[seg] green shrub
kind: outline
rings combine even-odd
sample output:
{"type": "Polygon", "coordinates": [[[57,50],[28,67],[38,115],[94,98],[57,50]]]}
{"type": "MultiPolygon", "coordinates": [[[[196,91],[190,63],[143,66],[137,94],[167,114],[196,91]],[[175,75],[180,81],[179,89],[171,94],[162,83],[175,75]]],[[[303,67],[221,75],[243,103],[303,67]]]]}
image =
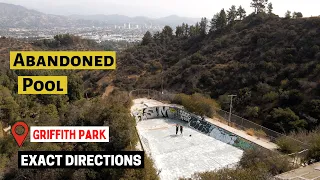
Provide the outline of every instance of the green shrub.
{"type": "Polygon", "coordinates": [[[276,144],[279,146],[279,150],[282,152],[290,154],[291,153],[299,152],[299,151],[303,150],[300,144],[296,141],[286,136],[283,136],[281,137],[276,140],[276,144]]]}
{"type": "Polygon", "coordinates": [[[305,120],[299,118],[290,108],[285,108],[285,109],[278,107],[280,108],[275,108],[271,111],[270,115],[268,115],[267,119],[275,125],[278,131],[286,132],[297,131],[301,129],[305,128],[306,124],[307,124],[305,120]]]}
{"type": "Polygon", "coordinates": [[[124,174],[122,178],[120,180],[136,179],[137,180],[158,180],[159,178],[159,177],[155,168],[154,168],[152,159],[145,154],[144,168],[142,169],[126,169],[124,170],[124,174]]]}
{"type": "Polygon", "coordinates": [[[262,98],[263,102],[272,102],[278,99],[279,97],[278,93],[277,93],[273,91],[270,92],[264,95],[263,96],[262,98]]]}
{"type": "Polygon", "coordinates": [[[250,107],[252,106],[247,106],[246,109],[245,113],[247,117],[258,117],[259,111],[259,107],[258,106],[250,107]]]}
{"type": "Polygon", "coordinates": [[[271,177],[268,172],[262,170],[250,168],[250,169],[239,168],[233,169],[223,168],[225,169],[223,169],[216,171],[212,171],[200,173],[197,173],[192,176],[192,178],[180,178],[180,180],[189,180],[193,179],[202,180],[224,180],[228,179],[233,180],[249,180],[247,179],[254,180],[263,180],[268,179],[271,177]]]}
{"type": "Polygon", "coordinates": [[[290,161],[290,159],[275,152],[263,149],[254,149],[252,150],[245,151],[237,167],[230,169],[226,168],[216,171],[212,171],[194,174],[191,178],[179,178],[182,180],[189,180],[193,179],[202,180],[224,180],[228,179],[233,180],[233,179],[240,180],[259,180],[272,179],[272,177],[278,174],[289,171],[295,168],[290,161]]]}
{"type": "Polygon", "coordinates": [[[174,97],[173,102],[174,103],[182,105],[189,111],[195,113],[199,115],[205,115],[209,117],[213,117],[215,113],[215,108],[219,108],[219,106],[217,102],[210,98],[209,98],[197,93],[196,93],[192,95],[180,94],[178,94],[174,97]]]}
{"type": "Polygon", "coordinates": [[[316,161],[316,162],[320,161],[320,134],[316,133],[314,133],[311,137],[309,141],[310,147],[309,146],[308,159],[310,159],[311,161],[311,159],[316,161]]]}
{"type": "Polygon", "coordinates": [[[290,134],[289,137],[282,137],[277,139],[276,142],[280,149],[280,151],[287,153],[291,153],[300,152],[304,150],[308,150],[306,153],[298,154],[300,159],[303,161],[309,162],[316,161],[320,161],[320,127],[316,127],[315,130],[309,132],[307,131],[301,131],[293,133],[290,134]],[[296,139],[302,142],[299,142],[293,139],[296,139]]]}
{"type": "Polygon", "coordinates": [[[257,148],[258,149],[249,150],[245,151],[239,163],[242,168],[250,169],[254,168],[261,171],[265,171],[271,173],[269,174],[276,175],[285,172],[286,172],[295,168],[290,161],[290,159],[286,156],[284,156],[276,152],[271,151],[263,149],[257,148]]]}

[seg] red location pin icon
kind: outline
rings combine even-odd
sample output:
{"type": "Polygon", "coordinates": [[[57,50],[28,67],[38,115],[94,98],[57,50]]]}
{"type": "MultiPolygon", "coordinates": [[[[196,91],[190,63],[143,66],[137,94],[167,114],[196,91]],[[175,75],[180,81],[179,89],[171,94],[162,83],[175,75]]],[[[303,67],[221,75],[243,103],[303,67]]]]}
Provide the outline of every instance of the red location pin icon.
{"type": "Polygon", "coordinates": [[[18,122],[14,124],[11,129],[11,132],[15,139],[19,147],[21,147],[23,144],[28,134],[29,130],[29,129],[26,123],[22,122],[18,122]],[[24,133],[20,135],[16,133],[16,129],[18,126],[22,126],[24,129],[24,133]]]}

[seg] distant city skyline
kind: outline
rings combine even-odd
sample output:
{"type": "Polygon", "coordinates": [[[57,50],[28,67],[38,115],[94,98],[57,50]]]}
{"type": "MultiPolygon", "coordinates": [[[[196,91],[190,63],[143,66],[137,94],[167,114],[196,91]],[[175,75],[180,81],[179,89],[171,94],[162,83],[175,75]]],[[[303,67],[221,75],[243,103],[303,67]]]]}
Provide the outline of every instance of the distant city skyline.
{"type": "MultiPolygon", "coordinates": [[[[154,1],[146,0],[68,0],[0,0],[0,2],[24,6],[25,7],[49,14],[64,15],[83,15],[106,14],[104,15],[115,14],[124,15],[132,17],[137,16],[144,16],[153,18],[166,17],[164,16],[174,15],[197,18],[204,17],[211,18],[214,14],[218,12],[223,8],[227,10],[233,5],[239,6],[240,5],[245,8],[248,14],[254,11],[250,6],[251,0],[191,0],[152,0],[154,1]]],[[[291,1],[287,0],[278,0],[268,1],[273,3],[274,13],[282,17],[288,9],[292,12],[302,12],[305,17],[314,16],[320,16],[320,1],[318,0],[291,1]]]]}

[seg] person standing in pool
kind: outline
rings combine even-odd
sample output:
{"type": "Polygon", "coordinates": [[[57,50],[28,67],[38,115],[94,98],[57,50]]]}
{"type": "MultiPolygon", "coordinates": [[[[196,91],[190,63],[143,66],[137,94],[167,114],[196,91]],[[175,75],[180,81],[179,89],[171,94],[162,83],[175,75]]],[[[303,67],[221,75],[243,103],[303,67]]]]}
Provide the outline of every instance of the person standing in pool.
{"type": "Polygon", "coordinates": [[[178,134],[179,126],[179,124],[176,124],[176,136],[178,134]]]}
{"type": "Polygon", "coordinates": [[[182,136],[183,130],[183,126],[181,124],[180,128],[180,132],[182,136]]]}

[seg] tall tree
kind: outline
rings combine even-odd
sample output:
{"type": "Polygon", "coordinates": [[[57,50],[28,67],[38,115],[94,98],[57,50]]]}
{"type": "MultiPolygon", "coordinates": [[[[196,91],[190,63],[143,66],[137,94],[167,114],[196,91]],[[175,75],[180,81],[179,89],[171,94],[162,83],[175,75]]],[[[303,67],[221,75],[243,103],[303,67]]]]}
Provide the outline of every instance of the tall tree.
{"type": "Polygon", "coordinates": [[[195,26],[195,31],[196,35],[199,35],[200,33],[200,24],[197,22],[195,26]]]}
{"type": "Polygon", "coordinates": [[[153,39],[156,40],[160,40],[161,36],[159,31],[158,31],[153,35],[153,39]]]}
{"type": "Polygon", "coordinates": [[[205,17],[201,19],[200,26],[200,35],[206,35],[207,31],[208,21],[206,17],[205,17]]]}
{"type": "Polygon", "coordinates": [[[286,19],[290,19],[291,17],[291,11],[287,10],[286,14],[285,12],[285,17],[286,19]]]}
{"type": "Polygon", "coordinates": [[[211,26],[210,31],[213,31],[220,30],[226,27],[227,23],[227,17],[226,13],[224,9],[223,8],[220,12],[215,15],[214,16],[211,21],[211,26]]]}
{"type": "Polygon", "coordinates": [[[177,26],[176,29],[176,34],[175,32],[176,37],[180,37],[183,36],[183,31],[182,26],[177,26]]]}
{"type": "Polygon", "coordinates": [[[160,34],[160,39],[161,43],[167,43],[172,40],[173,36],[173,29],[169,26],[165,26],[160,34]]]}
{"type": "Polygon", "coordinates": [[[165,26],[162,31],[162,34],[167,37],[172,37],[173,35],[173,31],[171,27],[169,26],[165,26]]]}
{"type": "Polygon", "coordinates": [[[211,20],[210,25],[210,32],[217,30],[217,22],[220,16],[220,14],[218,13],[216,13],[211,20]]]}
{"type": "Polygon", "coordinates": [[[232,24],[235,20],[237,16],[237,12],[236,7],[237,6],[233,5],[231,7],[227,12],[227,20],[229,24],[232,24]]]}
{"type": "Polygon", "coordinates": [[[219,17],[218,21],[219,19],[218,24],[219,29],[222,29],[226,27],[227,23],[227,17],[226,13],[224,9],[223,8],[220,12],[220,19],[219,17]]]}
{"type": "Polygon", "coordinates": [[[267,9],[268,7],[268,14],[272,14],[273,12],[273,4],[271,2],[269,3],[267,9]]]}
{"type": "Polygon", "coordinates": [[[192,24],[190,27],[189,35],[187,36],[192,37],[196,35],[196,31],[194,26],[192,24]]]}
{"type": "Polygon", "coordinates": [[[268,2],[268,0],[252,0],[251,4],[251,8],[252,7],[254,8],[255,14],[260,13],[265,11],[266,6],[268,2]]]}
{"type": "Polygon", "coordinates": [[[190,37],[197,36],[200,34],[200,26],[198,22],[197,21],[196,25],[192,25],[190,26],[189,35],[190,37]]]}
{"type": "Polygon", "coordinates": [[[189,25],[187,23],[185,26],[185,32],[184,32],[186,37],[187,36],[189,35],[190,28],[189,30],[189,25]]]}
{"type": "Polygon", "coordinates": [[[144,45],[146,45],[152,42],[153,39],[151,33],[148,31],[147,31],[142,39],[142,40],[141,44],[144,45]]]}
{"type": "Polygon", "coordinates": [[[303,16],[304,15],[300,12],[297,12],[296,15],[297,18],[302,18],[303,16]]]}
{"type": "Polygon", "coordinates": [[[246,12],[244,8],[242,8],[241,4],[237,10],[237,15],[239,18],[239,20],[243,20],[246,16],[246,12]]]}
{"type": "Polygon", "coordinates": [[[185,31],[186,27],[185,23],[182,23],[182,27],[181,25],[182,31],[182,35],[185,36],[185,31]]]}
{"type": "Polygon", "coordinates": [[[292,16],[292,18],[302,18],[303,16],[304,15],[300,12],[294,12],[292,16]]]}

